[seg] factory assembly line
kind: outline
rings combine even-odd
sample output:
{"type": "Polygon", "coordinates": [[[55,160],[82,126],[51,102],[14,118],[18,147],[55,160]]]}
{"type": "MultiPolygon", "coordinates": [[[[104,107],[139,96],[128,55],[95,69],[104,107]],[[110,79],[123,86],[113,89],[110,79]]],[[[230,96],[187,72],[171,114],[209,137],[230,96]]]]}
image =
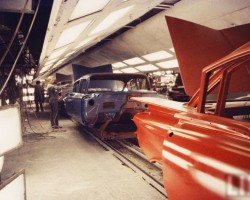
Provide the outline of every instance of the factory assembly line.
{"type": "Polygon", "coordinates": [[[0,200],[141,200],[250,200],[250,194],[250,11],[250,1],[242,0],[199,1],[194,0],[36,0],[0,0],[0,200]]]}

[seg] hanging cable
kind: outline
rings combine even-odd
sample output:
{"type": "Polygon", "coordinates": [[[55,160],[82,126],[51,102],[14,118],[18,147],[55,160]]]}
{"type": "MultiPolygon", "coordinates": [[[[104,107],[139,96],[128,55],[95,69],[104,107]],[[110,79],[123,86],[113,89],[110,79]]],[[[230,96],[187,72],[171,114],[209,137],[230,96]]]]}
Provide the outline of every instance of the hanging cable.
{"type": "Polygon", "coordinates": [[[39,0],[37,7],[32,20],[31,24],[26,37],[21,47],[21,49],[20,49],[15,61],[9,74],[2,88],[1,87],[0,95],[1,95],[5,88],[14,70],[18,60],[22,52],[24,47],[25,47],[26,43],[32,28],[38,12],[40,5],[41,0],[39,0]]]}
{"type": "Polygon", "coordinates": [[[10,49],[10,47],[11,47],[16,36],[22,21],[26,8],[27,4],[29,0],[26,0],[24,7],[22,10],[22,12],[16,28],[14,33],[13,34],[13,35],[9,44],[0,61],[0,67],[1,67],[4,60],[6,56],[10,49]]]}

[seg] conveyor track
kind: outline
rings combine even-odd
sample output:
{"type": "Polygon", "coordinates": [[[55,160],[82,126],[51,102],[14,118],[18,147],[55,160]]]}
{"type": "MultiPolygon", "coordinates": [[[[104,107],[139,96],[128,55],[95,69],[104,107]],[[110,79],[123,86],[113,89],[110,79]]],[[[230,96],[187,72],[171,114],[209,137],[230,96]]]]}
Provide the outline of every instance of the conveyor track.
{"type": "MultiPolygon", "coordinates": [[[[140,166],[134,162],[118,149],[112,145],[112,142],[106,141],[104,141],[98,138],[93,132],[94,131],[89,130],[84,127],[82,127],[85,133],[89,134],[92,138],[96,141],[104,148],[109,151],[118,159],[123,163],[127,165],[130,168],[136,173],[140,175],[143,179],[158,191],[164,196],[167,198],[167,195],[162,182],[158,180],[149,173],[147,173],[147,171],[140,166]]],[[[124,144],[125,143],[119,141],[119,142],[116,143],[123,143],[122,146],[124,146],[129,149],[133,149],[132,147],[128,147],[128,145],[124,144]]],[[[149,164],[148,160],[142,154],[138,156],[144,159],[149,164]]],[[[161,171],[161,166],[156,166],[151,163],[149,163],[153,166],[157,168],[161,171]]],[[[137,150],[132,150],[134,153],[139,154],[137,150]]]]}

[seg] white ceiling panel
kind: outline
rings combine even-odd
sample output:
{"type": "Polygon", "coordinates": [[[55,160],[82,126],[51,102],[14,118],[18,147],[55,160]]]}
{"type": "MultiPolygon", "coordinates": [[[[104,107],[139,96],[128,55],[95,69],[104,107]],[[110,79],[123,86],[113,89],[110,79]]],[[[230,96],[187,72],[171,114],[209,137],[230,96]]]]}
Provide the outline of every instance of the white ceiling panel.
{"type": "MultiPolygon", "coordinates": [[[[40,71],[52,53],[55,52],[57,41],[64,30],[78,24],[91,20],[91,22],[81,34],[73,41],[67,45],[67,49],[61,55],[58,59],[62,59],[67,54],[75,50],[78,50],[69,56],[66,67],[70,68],[70,62],[86,66],[93,67],[120,62],[138,57],[146,61],[142,64],[153,64],[164,69],[170,65],[172,60],[176,59],[172,43],[165,19],[166,15],[186,20],[212,28],[218,29],[222,29],[244,24],[250,23],[250,1],[242,0],[204,0],[200,1],[194,0],[180,0],[182,1],[166,0],[162,1],[158,0],[117,0],[103,1],[99,8],[87,14],[83,12],[83,17],[72,14],[78,2],[81,2],[77,0],[66,1],[54,0],[54,2],[48,28],[46,35],[40,60],[40,71]],[[142,16],[153,9],[160,9],[163,11],[138,24],[130,27],[130,29],[123,33],[114,37],[109,38],[110,35],[125,27],[131,22],[140,21],[142,16]],[[104,26],[104,20],[112,13],[127,8],[132,8],[111,25],[104,26]],[[164,51],[168,54],[173,55],[158,61],[154,59],[147,59],[143,56],[152,54],[159,51],[164,51]],[[102,41],[106,42],[99,45],[102,41]],[[158,65],[155,63],[162,63],[158,65]]],[[[120,71],[127,67],[121,67],[120,71]]],[[[72,71],[68,69],[64,71],[72,71]]],[[[84,7],[85,11],[88,8],[84,7]]],[[[98,1],[96,0],[93,5],[98,1]]]]}

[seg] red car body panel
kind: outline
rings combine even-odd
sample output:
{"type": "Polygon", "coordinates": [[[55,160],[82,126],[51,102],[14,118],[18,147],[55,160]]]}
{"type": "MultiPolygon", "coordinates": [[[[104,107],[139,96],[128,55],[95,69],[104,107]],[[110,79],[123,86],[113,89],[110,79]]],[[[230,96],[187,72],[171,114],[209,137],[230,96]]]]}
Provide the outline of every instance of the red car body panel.
{"type": "Polygon", "coordinates": [[[246,24],[238,26],[234,26],[229,28],[220,30],[214,29],[207,27],[188,21],[168,16],[166,16],[166,20],[173,44],[178,62],[181,75],[185,89],[185,91],[189,96],[193,96],[193,94],[199,89],[201,78],[201,73],[204,67],[227,55],[236,49],[250,41],[250,24],[246,24]]]}
{"type": "Polygon", "coordinates": [[[136,114],[133,119],[137,127],[137,135],[140,146],[148,157],[150,161],[156,161],[163,164],[164,185],[169,198],[173,200],[182,200],[188,198],[193,200],[208,199],[250,199],[250,125],[249,121],[250,109],[250,100],[243,101],[227,102],[227,95],[236,89],[234,85],[238,86],[239,92],[250,92],[250,42],[203,69],[201,79],[200,87],[188,104],[153,98],[132,98],[136,100],[149,104],[146,112],[136,114]],[[217,93],[216,102],[207,108],[206,96],[211,93],[217,93]],[[241,87],[238,83],[234,84],[237,79],[242,79],[241,82],[246,84],[241,87]],[[237,116],[243,116],[241,121],[237,120],[237,116]]]}

